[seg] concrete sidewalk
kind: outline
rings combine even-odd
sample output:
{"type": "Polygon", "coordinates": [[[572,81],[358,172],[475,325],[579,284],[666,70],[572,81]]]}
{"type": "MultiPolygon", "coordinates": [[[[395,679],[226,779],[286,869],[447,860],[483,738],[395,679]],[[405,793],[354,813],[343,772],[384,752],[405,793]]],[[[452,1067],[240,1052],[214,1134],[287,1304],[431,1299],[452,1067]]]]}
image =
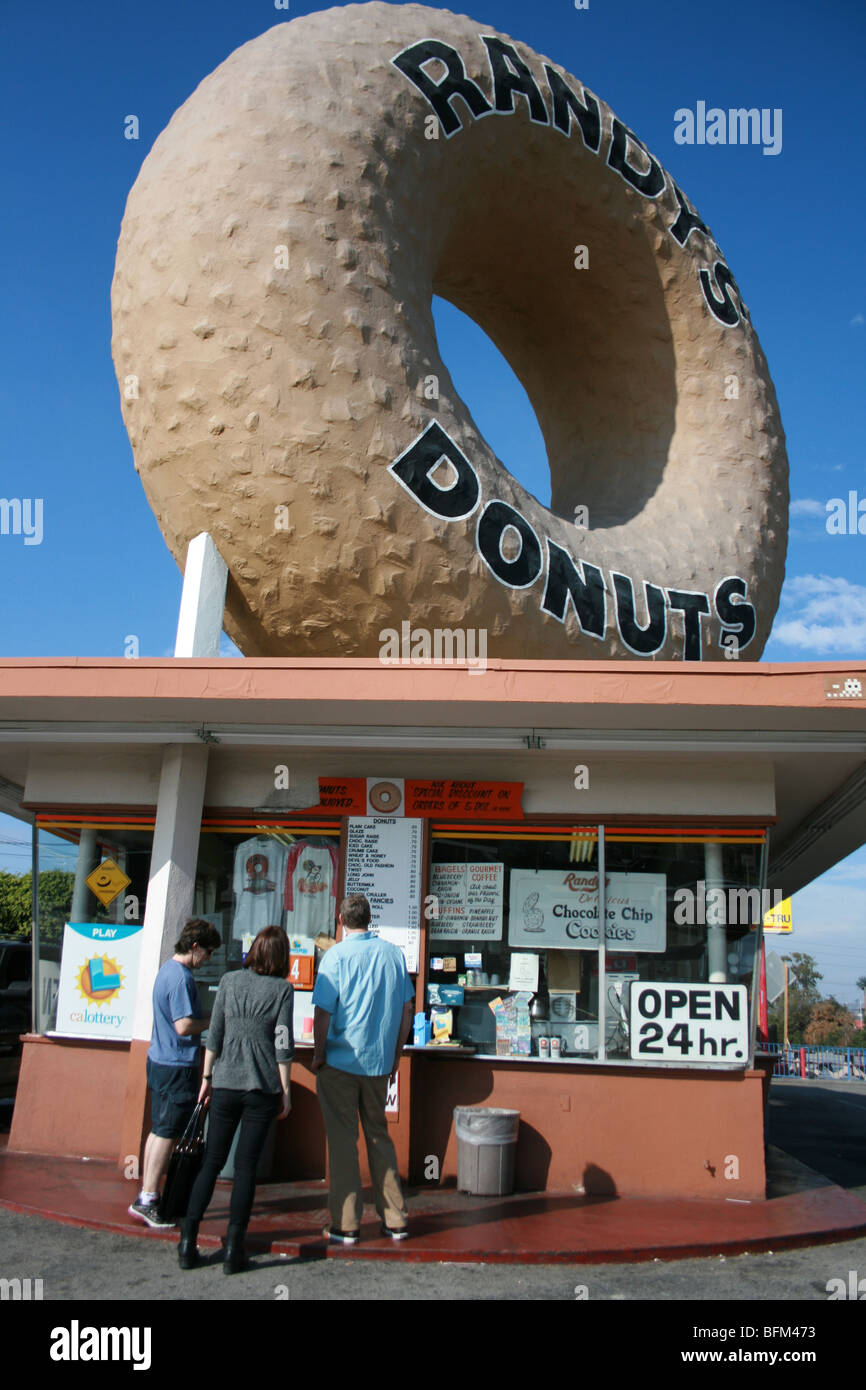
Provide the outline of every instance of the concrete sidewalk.
{"type": "MultiPolygon", "coordinates": [[[[328,1219],[325,1183],[260,1183],[247,1239],[250,1251],[303,1259],[358,1259],[414,1262],[590,1264],[757,1252],[851,1239],[866,1234],[866,1202],[773,1148],[768,1155],[769,1199],[760,1203],[580,1196],[573,1192],[518,1193],[508,1197],[475,1197],[449,1189],[408,1190],[411,1239],[397,1244],[380,1235],[376,1213],[369,1207],[358,1246],[330,1247],[321,1232],[328,1219]]],[[[137,1184],[123,1179],[114,1164],[92,1160],[51,1158],[0,1151],[0,1205],[17,1212],[41,1215],[63,1223],[152,1240],[177,1241],[177,1231],[155,1232],[129,1217],[126,1208],[137,1192],[137,1184]]],[[[230,1184],[220,1182],[198,1237],[201,1249],[218,1248],[227,1225],[230,1184]]]]}

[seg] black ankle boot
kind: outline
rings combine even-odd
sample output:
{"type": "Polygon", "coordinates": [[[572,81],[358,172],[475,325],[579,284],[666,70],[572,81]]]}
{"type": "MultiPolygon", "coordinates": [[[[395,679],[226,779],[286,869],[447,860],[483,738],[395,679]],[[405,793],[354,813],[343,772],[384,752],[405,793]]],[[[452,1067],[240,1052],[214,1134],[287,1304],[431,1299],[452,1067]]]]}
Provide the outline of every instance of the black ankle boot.
{"type": "Polygon", "coordinates": [[[224,1252],[223,1269],[224,1274],[235,1274],[245,1269],[247,1263],[244,1248],[245,1227],[241,1225],[229,1225],[224,1252]]]}
{"type": "Polygon", "coordinates": [[[178,1260],[180,1268],[186,1270],[193,1268],[198,1264],[197,1237],[199,1226],[199,1220],[184,1219],[181,1223],[181,1236],[178,1251],[178,1260]]]}

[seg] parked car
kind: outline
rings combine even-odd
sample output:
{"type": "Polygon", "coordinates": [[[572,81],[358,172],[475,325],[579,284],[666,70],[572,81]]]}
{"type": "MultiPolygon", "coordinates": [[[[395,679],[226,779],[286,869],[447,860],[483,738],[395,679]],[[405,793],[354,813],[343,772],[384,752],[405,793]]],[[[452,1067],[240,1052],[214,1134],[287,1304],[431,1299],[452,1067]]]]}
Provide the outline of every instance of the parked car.
{"type": "MultiPolygon", "coordinates": [[[[0,940],[0,1099],[15,1096],[22,1051],[20,1037],[31,1030],[32,990],[32,947],[30,941],[12,940],[0,940]]],[[[59,947],[45,947],[43,953],[46,959],[59,960],[59,947]]]]}

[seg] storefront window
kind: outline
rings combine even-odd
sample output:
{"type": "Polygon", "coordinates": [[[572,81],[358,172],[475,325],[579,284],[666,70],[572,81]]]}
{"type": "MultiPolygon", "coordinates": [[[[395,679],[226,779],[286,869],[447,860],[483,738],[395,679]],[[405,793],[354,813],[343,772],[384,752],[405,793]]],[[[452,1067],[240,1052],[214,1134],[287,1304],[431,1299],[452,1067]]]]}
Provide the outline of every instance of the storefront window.
{"type": "MultiPolygon", "coordinates": [[[[479,1055],[591,1061],[746,1065],[752,1049],[756,954],[763,914],[764,833],[748,829],[703,829],[540,822],[475,826],[442,821],[430,824],[430,872],[424,896],[427,949],[422,1036],[444,1047],[462,1043],[479,1055]],[[641,985],[649,991],[636,1019],[631,1011],[641,985]],[[600,940],[601,899],[604,905],[605,941],[600,940]]],[[[37,818],[37,1027],[44,1032],[75,1032],[119,1017],[120,984],[131,982],[133,937],[144,921],[153,832],[153,817],[100,814],[98,819],[41,815],[37,818]],[[67,997],[62,1028],[56,1014],[66,925],[87,924],[92,939],[64,987],[67,997]]],[[[215,925],[224,943],[197,975],[206,1014],[225,971],[239,969],[254,937],[266,925],[282,925],[290,938],[296,1041],[312,1041],[312,991],[318,962],[335,939],[341,880],[341,819],[307,814],[267,819],[251,812],[203,818],[191,912],[215,925]]]]}
{"type": "Polygon", "coordinates": [[[592,940],[569,936],[563,920],[561,932],[545,895],[549,884],[571,884],[574,898],[573,932],[592,910],[593,895],[597,893],[598,830],[594,827],[539,827],[478,832],[434,828],[430,888],[437,914],[429,923],[429,970],[426,1002],[431,1009],[452,1009],[453,1036],[485,1055],[542,1055],[552,1036],[561,1055],[591,1057],[598,1053],[598,980],[589,967],[591,955],[574,947],[577,940],[592,940]]]}
{"type": "MultiPolygon", "coordinates": [[[[757,942],[765,904],[761,890],[763,834],[750,831],[691,832],[608,828],[605,835],[608,922],[619,934],[622,955],[613,959],[610,940],[606,961],[606,1006],[618,1027],[608,1046],[608,1055],[634,1055],[628,1004],[632,979],[675,985],[744,985],[750,1011],[757,942]],[[663,927],[655,904],[665,904],[663,927]]],[[[682,993],[692,998],[699,1020],[708,1009],[709,994],[699,991],[673,991],[669,1032],[683,1061],[722,1062],[718,1043],[709,1040],[701,1053],[701,1028],[681,1027],[686,1015],[674,1006],[682,993]]],[[[658,1046],[654,1028],[645,1030],[644,1048],[658,1046]]],[[[669,1057],[667,1049],[657,1054],[646,1052],[641,1059],[651,1061],[655,1055],[669,1057]]]]}
{"type": "Polygon", "coordinates": [[[295,988],[295,1040],[312,1040],[312,1014],[311,997],[316,965],[329,941],[335,940],[341,822],[282,819],[266,821],[256,818],[204,819],[200,840],[194,899],[194,915],[212,922],[221,935],[223,944],[196,974],[205,1010],[209,1013],[220,979],[226,971],[239,969],[256,933],[268,925],[282,926],[289,936],[291,953],[290,979],[295,988]]]}
{"type": "MultiPolygon", "coordinates": [[[[426,1003],[443,1042],[459,1040],[482,1054],[582,1059],[745,1063],[750,1049],[750,1014],[758,929],[765,906],[761,892],[763,833],[751,831],[699,831],[538,825],[505,831],[434,827],[430,889],[436,915],[430,920],[426,1003]],[[661,1023],[646,1030],[644,1057],[633,1042],[630,1015],[631,984],[710,985],[712,989],[670,989],[663,997],[672,1018],[662,1041],[672,1036],[674,1052],[656,1043],[661,1023]],[[718,1005],[723,1023],[735,1012],[742,1026],[736,1036],[713,1030],[711,1015],[718,1005]],[[599,855],[604,862],[605,948],[599,941],[599,855]],[[718,1001],[718,986],[745,986],[718,1001]],[[696,1028],[682,1023],[690,1006],[695,1011],[696,1028]]],[[[650,991],[648,1008],[656,1008],[656,993],[650,991]]]]}
{"type": "MultiPolygon", "coordinates": [[[[66,923],[90,924],[114,932],[111,938],[104,933],[104,940],[126,939],[128,932],[143,925],[153,836],[153,817],[101,815],[98,822],[83,815],[64,817],[40,814],[36,823],[36,855],[38,867],[38,889],[34,915],[37,968],[35,1019],[37,1032],[53,1032],[57,1023],[57,1003],[66,923]]],[[[97,988],[99,983],[88,976],[78,981],[75,989],[83,1007],[104,1001],[110,990],[97,988]]]]}

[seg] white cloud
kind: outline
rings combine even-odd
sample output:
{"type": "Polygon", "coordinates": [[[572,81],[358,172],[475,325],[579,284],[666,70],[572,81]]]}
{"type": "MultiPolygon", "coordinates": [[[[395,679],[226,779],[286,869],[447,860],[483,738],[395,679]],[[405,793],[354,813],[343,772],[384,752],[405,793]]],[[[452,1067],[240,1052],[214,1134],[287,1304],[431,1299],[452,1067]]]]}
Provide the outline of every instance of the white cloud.
{"type": "Polygon", "coordinates": [[[822,517],[822,521],[827,515],[827,506],[822,502],[816,502],[815,498],[800,498],[791,504],[790,511],[792,517],[822,517]]]}
{"type": "Polygon", "coordinates": [[[863,326],[865,321],[863,313],[857,313],[849,322],[850,326],[858,327],[863,326]]]}
{"type": "Polygon", "coordinates": [[[779,610],[771,635],[772,639],[788,646],[815,654],[815,660],[839,652],[858,651],[866,652],[866,588],[840,577],[805,575],[787,580],[782,591],[779,610]]]}
{"type": "Polygon", "coordinates": [[[811,516],[820,517],[826,520],[826,504],[814,499],[799,499],[791,502],[789,512],[792,517],[805,516],[811,516]]]}

